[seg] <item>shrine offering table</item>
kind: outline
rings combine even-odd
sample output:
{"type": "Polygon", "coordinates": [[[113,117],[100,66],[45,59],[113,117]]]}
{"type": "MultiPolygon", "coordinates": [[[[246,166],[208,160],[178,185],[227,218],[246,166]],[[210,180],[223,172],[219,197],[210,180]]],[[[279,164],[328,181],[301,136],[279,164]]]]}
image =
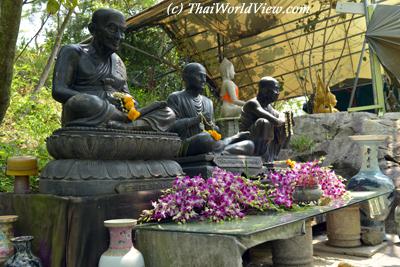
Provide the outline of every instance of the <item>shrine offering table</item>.
{"type": "MultiPolygon", "coordinates": [[[[312,266],[312,238],[304,238],[311,229],[305,227],[307,220],[315,216],[346,207],[374,198],[385,195],[391,192],[351,192],[352,199],[345,201],[336,201],[327,206],[313,206],[301,211],[272,213],[268,214],[250,215],[240,220],[226,221],[221,223],[201,222],[196,222],[185,224],[167,223],[157,224],[153,223],[140,225],[136,227],[136,241],[137,247],[143,254],[146,266],[157,267],[182,267],[186,266],[197,267],[243,267],[242,256],[245,251],[255,246],[268,241],[279,240],[275,245],[282,247],[282,240],[294,240],[293,243],[299,242],[303,248],[298,250],[309,250],[311,260],[309,264],[297,266],[312,266]]],[[[287,244],[288,250],[293,249],[293,245],[287,244]]],[[[288,253],[288,257],[296,257],[296,255],[288,253]]],[[[278,256],[273,253],[273,258],[278,256]]]]}

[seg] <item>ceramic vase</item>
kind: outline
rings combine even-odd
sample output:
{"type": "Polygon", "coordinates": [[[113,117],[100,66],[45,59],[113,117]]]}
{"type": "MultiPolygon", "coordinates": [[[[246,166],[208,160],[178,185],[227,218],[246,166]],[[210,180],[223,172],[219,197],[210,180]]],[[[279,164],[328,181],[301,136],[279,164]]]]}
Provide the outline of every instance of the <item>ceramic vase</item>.
{"type": "Polygon", "coordinates": [[[394,191],[395,187],[393,183],[392,179],[382,173],[379,167],[378,160],[378,145],[383,143],[388,136],[384,135],[358,135],[356,136],[350,136],[350,139],[356,142],[361,146],[362,156],[362,163],[360,171],[354,176],[350,180],[347,186],[347,190],[358,191],[392,191],[386,195],[375,198],[363,203],[360,205],[361,219],[361,235],[363,243],[370,245],[376,245],[382,242],[385,235],[384,222],[390,212],[394,199],[394,191]]]}
{"type": "Polygon", "coordinates": [[[356,136],[350,136],[349,138],[354,141],[358,143],[361,147],[362,153],[362,163],[360,171],[354,176],[350,180],[347,186],[347,189],[355,191],[365,191],[394,190],[394,185],[392,180],[387,176],[382,173],[379,167],[378,160],[378,145],[384,142],[387,136],[383,135],[360,135],[356,136]]]}
{"type": "Polygon", "coordinates": [[[297,203],[306,203],[317,202],[320,198],[322,196],[323,192],[320,186],[318,185],[312,187],[296,186],[293,193],[293,200],[297,203]]]}
{"type": "Polygon", "coordinates": [[[104,225],[109,229],[110,237],[110,241],[108,250],[104,252],[101,256],[98,267],[144,267],[144,260],[142,254],[138,250],[133,247],[132,240],[132,230],[137,221],[132,219],[116,219],[114,220],[110,220],[104,221],[104,225]]]}
{"type": "Polygon", "coordinates": [[[19,216],[13,215],[6,215],[4,216],[0,216],[0,264],[5,262],[14,252],[14,248],[11,242],[11,238],[14,238],[13,222],[17,221],[18,217],[19,216]]]}
{"type": "Polygon", "coordinates": [[[14,249],[10,239],[14,237],[13,225],[11,224],[17,220],[18,216],[14,215],[6,215],[4,216],[0,216],[0,264],[4,263],[13,253],[14,249]]]}
{"type": "Polygon", "coordinates": [[[42,265],[40,259],[32,254],[31,247],[31,243],[34,237],[30,236],[19,236],[21,237],[12,238],[11,240],[13,243],[15,250],[15,254],[8,259],[4,266],[5,267],[42,267],[42,265]]]}
{"type": "MultiPolygon", "coordinates": [[[[394,191],[395,187],[393,183],[392,179],[382,173],[379,167],[378,160],[378,145],[382,143],[388,137],[384,135],[359,135],[357,136],[350,136],[350,139],[360,144],[362,151],[362,163],[360,171],[354,176],[350,180],[347,186],[347,190],[358,191],[381,191],[385,190],[394,191]]],[[[361,208],[362,212],[366,213],[369,218],[378,221],[384,221],[390,212],[390,206],[392,205],[394,198],[394,193],[390,193],[389,195],[373,199],[362,205],[361,208]]]]}

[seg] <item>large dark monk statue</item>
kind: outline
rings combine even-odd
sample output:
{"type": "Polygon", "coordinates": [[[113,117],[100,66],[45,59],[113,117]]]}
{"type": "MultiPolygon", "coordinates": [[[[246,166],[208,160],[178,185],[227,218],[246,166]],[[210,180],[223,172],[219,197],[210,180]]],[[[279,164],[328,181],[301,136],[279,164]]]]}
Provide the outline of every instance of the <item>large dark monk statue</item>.
{"type": "Polygon", "coordinates": [[[122,109],[119,98],[115,96],[117,92],[129,95],[125,65],[115,52],[119,49],[126,27],[124,16],[120,12],[110,9],[100,9],[94,12],[89,28],[90,33],[93,37],[91,43],[87,44],[66,45],[61,49],[56,62],[53,80],[53,98],[63,104],[62,126],[81,126],[104,127],[139,130],[167,131],[176,118],[171,109],[167,107],[165,102],[156,102],[147,107],[138,110],[141,115],[133,121],[122,109]]]}
{"type": "Polygon", "coordinates": [[[181,156],[188,156],[202,154],[212,152],[221,152],[233,154],[252,155],[254,148],[252,141],[246,140],[243,141],[243,138],[232,138],[220,140],[216,140],[208,133],[204,130],[220,130],[214,123],[213,105],[211,100],[202,94],[206,83],[206,70],[200,63],[188,63],[183,70],[183,78],[185,85],[185,89],[174,93],[170,94],[167,100],[168,106],[173,110],[176,115],[176,120],[171,130],[177,133],[184,140],[181,150],[181,156]]]}

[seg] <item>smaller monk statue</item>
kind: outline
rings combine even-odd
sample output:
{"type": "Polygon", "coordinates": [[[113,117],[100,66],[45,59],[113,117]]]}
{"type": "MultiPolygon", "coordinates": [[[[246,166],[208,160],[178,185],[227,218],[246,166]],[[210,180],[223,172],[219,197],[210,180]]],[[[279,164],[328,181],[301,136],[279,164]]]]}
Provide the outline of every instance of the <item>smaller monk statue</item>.
{"type": "Polygon", "coordinates": [[[180,156],[189,156],[213,152],[217,153],[222,152],[248,155],[253,152],[254,146],[252,142],[238,138],[226,140],[222,140],[218,133],[220,129],[214,124],[213,104],[211,100],[202,94],[204,90],[206,82],[206,70],[200,63],[189,63],[184,68],[182,74],[185,86],[184,90],[170,94],[167,100],[168,105],[174,112],[176,116],[176,120],[170,131],[177,132],[183,141],[180,156]]]}
{"type": "Polygon", "coordinates": [[[115,53],[119,48],[123,38],[126,26],[123,14],[113,9],[99,9],[94,12],[88,28],[93,38],[89,44],[83,44],[67,45],[61,48],[54,69],[52,94],[54,99],[63,104],[62,126],[104,127],[134,130],[167,131],[175,119],[174,113],[167,106],[165,102],[157,102],[140,109],[137,103],[129,93],[127,82],[127,76],[124,64],[120,57],[115,53]]]}
{"type": "Polygon", "coordinates": [[[238,99],[239,95],[239,89],[237,85],[233,81],[235,73],[234,67],[232,63],[228,59],[224,58],[220,65],[220,71],[222,79],[222,85],[220,93],[221,100],[223,101],[221,111],[221,118],[232,117],[239,117],[241,112],[241,108],[245,102],[238,99]]]}
{"type": "Polygon", "coordinates": [[[263,157],[266,162],[271,162],[275,159],[283,145],[287,142],[290,135],[290,131],[287,121],[291,121],[291,117],[274,109],[271,104],[277,100],[279,96],[280,85],[278,81],[271,77],[263,77],[259,82],[259,90],[256,97],[246,102],[242,109],[240,121],[240,135],[248,131],[250,132],[249,137],[254,143],[255,148],[254,155],[263,157]]]}

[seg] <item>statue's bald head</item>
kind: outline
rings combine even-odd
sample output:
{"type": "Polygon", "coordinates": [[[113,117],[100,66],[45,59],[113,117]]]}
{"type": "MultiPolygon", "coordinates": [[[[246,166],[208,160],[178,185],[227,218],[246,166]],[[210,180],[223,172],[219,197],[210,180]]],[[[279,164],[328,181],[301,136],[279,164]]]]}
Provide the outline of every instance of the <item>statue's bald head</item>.
{"type": "Polygon", "coordinates": [[[199,63],[194,62],[186,65],[185,66],[183,70],[182,75],[183,78],[186,82],[186,79],[190,77],[192,74],[197,72],[206,73],[205,67],[199,63]]]}
{"type": "Polygon", "coordinates": [[[182,76],[185,83],[186,90],[194,92],[196,92],[196,94],[201,94],[204,88],[206,81],[206,70],[204,66],[198,63],[193,62],[195,63],[190,63],[185,66],[182,73],[182,76]]]}
{"type": "Polygon", "coordinates": [[[93,37],[92,42],[95,45],[97,52],[107,54],[116,52],[118,50],[125,35],[126,25],[125,19],[122,13],[116,10],[112,9],[98,9],[93,13],[92,20],[88,27],[90,32],[93,37]]]}
{"type": "Polygon", "coordinates": [[[275,78],[268,76],[261,78],[259,82],[259,89],[257,97],[257,99],[265,104],[268,103],[268,104],[273,102],[277,100],[279,96],[280,84],[275,78]]]}
{"type": "Polygon", "coordinates": [[[114,9],[108,8],[100,8],[95,11],[92,16],[91,22],[97,24],[101,23],[105,21],[108,21],[111,16],[118,16],[124,18],[124,15],[119,11],[114,9]]]}
{"type": "Polygon", "coordinates": [[[261,78],[259,82],[259,88],[268,88],[279,87],[279,82],[274,78],[270,76],[266,76],[262,78],[261,78]]]}

